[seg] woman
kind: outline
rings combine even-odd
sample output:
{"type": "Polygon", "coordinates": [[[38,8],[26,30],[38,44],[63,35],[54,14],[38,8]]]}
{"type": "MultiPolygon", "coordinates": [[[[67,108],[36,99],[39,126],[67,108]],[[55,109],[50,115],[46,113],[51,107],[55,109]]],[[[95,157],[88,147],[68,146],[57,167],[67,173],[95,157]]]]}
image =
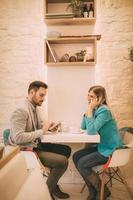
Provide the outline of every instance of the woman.
{"type": "MultiPolygon", "coordinates": [[[[82,129],[86,129],[88,134],[93,135],[97,133],[99,133],[100,137],[100,143],[97,145],[93,145],[87,148],[87,147],[78,151],[74,153],[73,158],[74,163],[80,174],[83,178],[89,190],[89,195],[87,199],[88,200],[99,200],[100,198],[100,189],[101,181],[97,173],[92,170],[93,167],[98,165],[105,164],[116,148],[118,148],[122,146],[122,141],[119,135],[118,130],[115,119],[114,119],[110,110],[107,104],[106,92],[104,88],[101,86],[94,86],[89,89],[88,96],[88,108],[85,114],[84,114],[81,126],[82,129]]],[[[106,185],[105,187],[104,194],[104,199],[105,199],[110,196],[110,192],[106,185]]]]}

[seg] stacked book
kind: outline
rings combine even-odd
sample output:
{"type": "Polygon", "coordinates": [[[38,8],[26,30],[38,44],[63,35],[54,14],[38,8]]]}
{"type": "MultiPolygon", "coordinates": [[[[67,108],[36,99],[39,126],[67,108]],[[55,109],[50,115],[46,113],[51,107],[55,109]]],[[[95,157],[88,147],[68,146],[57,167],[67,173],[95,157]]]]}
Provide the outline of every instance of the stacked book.
{"type": "Polygon", "coordinates": [[[52,19],[65,18],[73,18],[74,14],[72,13],[48,13],[45,15],[46,19],[52,19]]]}

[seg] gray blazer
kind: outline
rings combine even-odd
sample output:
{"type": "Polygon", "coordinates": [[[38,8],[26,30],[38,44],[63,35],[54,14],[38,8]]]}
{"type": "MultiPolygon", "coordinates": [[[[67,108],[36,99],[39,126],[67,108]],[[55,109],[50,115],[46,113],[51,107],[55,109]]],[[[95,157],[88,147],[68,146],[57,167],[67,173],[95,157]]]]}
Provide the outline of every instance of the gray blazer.
{"type": "Polygon", "coordinates": [[[35,146],[35,142],[34,141],[38,138],[40,138],[43,134],[43,130],[41,129],[42,125],[42,122],[41,117],[40,117],[38,108],[36,108],[37,118],[37,122],[38,126],[36,129],[34,119],[33,110],[30,102],[29,102],[27,98],[23,106],[20,108],[15,110],[12,115],[10,121],[10,134],[9,143],[12,144],[17,144],[25,146],[35,146]]]}

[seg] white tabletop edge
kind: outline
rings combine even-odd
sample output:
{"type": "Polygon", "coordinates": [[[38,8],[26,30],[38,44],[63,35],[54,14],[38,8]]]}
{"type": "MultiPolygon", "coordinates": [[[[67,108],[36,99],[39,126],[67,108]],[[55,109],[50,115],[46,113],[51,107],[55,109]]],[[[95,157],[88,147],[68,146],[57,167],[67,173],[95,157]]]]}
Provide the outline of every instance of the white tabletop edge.
{"type": "Polygon", "coordinates": [[[76,133],[78,134],[74,133],[55,133],[51,134],[47,134],[43,136],[41,141],[44,143],[98,143],[100,142],[100,138],[99,134],[91,135],[84,133],[76,133]]]}

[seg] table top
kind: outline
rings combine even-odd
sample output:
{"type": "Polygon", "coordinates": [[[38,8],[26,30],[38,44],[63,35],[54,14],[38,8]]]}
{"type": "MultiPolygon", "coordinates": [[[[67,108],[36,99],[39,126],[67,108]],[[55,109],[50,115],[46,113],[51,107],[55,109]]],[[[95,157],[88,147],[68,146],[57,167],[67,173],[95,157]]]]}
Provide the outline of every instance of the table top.
{"type": "Polygon", "coordinates": [[[49,143],[47,142],[54,143],[98,143],[100,142],[100,138],[99,134],[93,135],[89,135],[86,133],[72,133],[68,132],[62,133],[64,132],[60,132],[58,133],[51,133],[44,135],[41,141],[44,143],[49,143]]]}

